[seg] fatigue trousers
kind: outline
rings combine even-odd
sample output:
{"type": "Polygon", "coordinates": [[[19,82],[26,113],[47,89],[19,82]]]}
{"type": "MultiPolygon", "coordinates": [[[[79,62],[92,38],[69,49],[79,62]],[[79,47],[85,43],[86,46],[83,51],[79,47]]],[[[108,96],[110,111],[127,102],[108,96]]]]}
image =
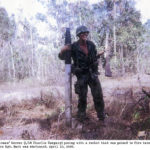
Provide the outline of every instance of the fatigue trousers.
{"type": "Polygon", "coordinates": [[[93,98],[95,109],[97,113],[97,117],[102,120],[104,120],[105,117],[104,112],[104,103],[102,90],[100,82],[97,76],[94,79],[88,74],[84,75],[82,75],[78,77],[77,78],[77,83],[79,88],[78,91],[79,89],[78,96],[79,97],[78,104],[78,114],[82,114],[86,115],[87,102],[87,98],[88,86],[90,87],[93,98]]]}

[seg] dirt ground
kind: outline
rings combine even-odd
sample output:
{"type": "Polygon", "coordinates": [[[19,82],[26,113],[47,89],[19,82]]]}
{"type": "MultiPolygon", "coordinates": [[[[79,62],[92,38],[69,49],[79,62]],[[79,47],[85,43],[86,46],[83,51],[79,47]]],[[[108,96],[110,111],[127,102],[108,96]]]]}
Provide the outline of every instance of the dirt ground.
{"type": "Polygon", "coordinates": [[[123,77],[117,78],[113,78],[101,77],[101,82],[103,90],[107,117],[105,122],[105,126],[97,119],[91,95],[89,90],[88,96],[87,115],[88,117],[85,121],[81,122],[76,119],[77,103],[77,97],[73,92],[72,113],[72,128],[70,128],[65,125],[64,104],[64,88],[62,87],[51,86],[51,85],[46,86],[38,84],[33,86],[29,86],[22,83],[11,84],[9,83],[1,83],[0,86],[0,139],[3,140],[14,140],[23,139],[27,140],[29,139],[33,140],[62,139],[91,139],[89,140],[98,139],[128,139],[126,140],[135,139],[150,139],[150,134],[149,130],[150,122],[150,118],[149,111],[146,111],[145,105],[149,107],[149,99],[142,92],[142,87],[149,92],[150,90],[150,75],[128,75],[123,77]]]}

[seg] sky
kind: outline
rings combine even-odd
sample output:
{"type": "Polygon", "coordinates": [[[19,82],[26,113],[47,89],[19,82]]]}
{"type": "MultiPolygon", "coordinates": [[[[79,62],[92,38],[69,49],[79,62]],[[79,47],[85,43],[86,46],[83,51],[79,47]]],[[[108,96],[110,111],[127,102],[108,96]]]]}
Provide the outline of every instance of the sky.
{"type": "MultiPolygon", "coordinates": [[[[29,19],[35,16],[37,12],[39,12],[46,13],[46,9],[36,0],[0,0],[0,8],[1,6],[4,7],[6,9],[10,17],[13,13],[14,14],[19,17],[23,17],[23,16],[29,19]]],[[[141,13],[141,19],[142,23],[144,23],[148,20],[146,19],[150,19],[150,0],[135,0],[136,2],[136,9],[140,11],[141,13]]],[[[46,23],[42,23],[38,21],[39,22],[35,21],[37,22],[31,22],[37,26],[40,36],[45,35],[45,30],[42,29],[44,28],[48,28],[47,24],[46,23]]],[[[100,0],[88,0],[91,4],[102,1],[100,0]]],[[[68,0],[69,2],[82,1],[86,1],[84,0],[68,0]]],[[[51,23],[56,24],[55,18],[54,20],[53,18],[51,19],[51,23]],[[53,19],[53,22],[52,20],[53,19]]],[[[61,3],[64,1],[62,0],[57,0],[57,3],[61,3]]],[[[16,18],[15,18],[16,20],[18,19],[16,18]]]]}
{"type": "Polygon", "coordinates": [[[20,12],[19,9],[19,8],[23,10],[22,14],[20,15],[23,15],[28,18],[30,16],[34,16],[37,12],[37,11],[41,12],[45,12],[45,10],[39,2],[36,1],[38,0],[0,0],[0,6],[4,6],[2,7],[6,8],[7,11],[10,16],[13,12],[13,14],[18,14],[20,12]]]}
{"type": "MultiPolygon", "coordinates": [[[[43,7],[39,2],[36,1],[38,0],[0,0],[0,6],[1,6],[5,7],[9,14],[11,15],[12,13],[16,14],[20,11],[17,9],[22,8],[23,8],[23,13],[25,17],[34,16],[38,10],[38,12],[44,12],[46,11],[43,7]]],[[[91,3],[95,3],[102,0],[89,0],[90,3],[93,4],[91,3]]],[[[57,3],[61,3],[64,1],[62,0],[57,0],[57,3]]],[[[67,0],[70,2],[74,2],[79,0],[67,0]]],[[[82,1],[86,1],[85,0],[81,0],[80,1],[82,1]]]]}
{"type": "Polygon", "coordinates": [[[150,19],[150,0],[136,0],[136,9],[140,11],[142,16],[142,18],[141,18],[143,23],[144,23],[148,20],[146,19],[150,19]]]}
{"type": "MultiPolygon", "coordinates": [[[[34,16],[38,10],[40,12],[44,12],[46,11],[42,6],[41,4],[36,1],[38,0],[0,0],[0,6],[1,6],[5,7],[9,14],[10,16],[13,12],[15,14],[19,12],[18,8],[23,8],[23,12],[22,12],[25,17],[34,16]]],[[[137,10],[139,10],[140,11],[142,16],[141,20],[144,24],[147,20],[148,19],[150,19],[150,0],[135,0],[136,2],[136,6],[137,10]]],[[[100,1],[102,0],[89,0],[90,3],[95,3],[100,1]]],[[[79,0],[67,0],[70,2],[72,2],[79,1],[79,0]]],[[[59,2],[57,3],[61,3],[64,0],[56,0],[59,2]]],[[[81,1],[82,1],[84,0],[80,0],[81,1]]]]}

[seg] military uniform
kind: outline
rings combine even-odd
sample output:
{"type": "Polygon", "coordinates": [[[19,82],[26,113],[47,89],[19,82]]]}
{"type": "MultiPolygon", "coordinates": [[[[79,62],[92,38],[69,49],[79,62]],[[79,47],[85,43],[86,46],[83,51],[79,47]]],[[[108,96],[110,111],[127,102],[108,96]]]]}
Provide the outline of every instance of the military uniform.
{"type": "MultiPolygon", "coordinates": [[[[97,117],[101,120],[103,120],[105,119],[104,108],[104,103],[102,90],[100,82],[98,78],[98,68],[97,55],[97,51],[95,46],[93,42],[87,40],[85,41],[86,49],[87,53],[85,53],[84,49],[80,49],[82,48],[79,41],[75,42],[72,44],[71,45],[71,56],[73,60],[72,71],[72,73],[76,75],[77,79],[77,81],[75,84],[75,91],[77,95],[78,93],[79,98],[78,103],[78,117],[81,118],[85,118],[86,116],[87,98],[88,86],[90,87],[94,102],[95,108],[97,113],[97,117]]],[[[80,37],[81,34],[84,33],[89,33],[89,30],[84,26],[79,26],[76,31],[76,35],[80,37]]],[[[59,58],[63,60],[65,59],[65,52],[59,54],[59,58]]]]}
{"type": "MultiPolygon", "coordinates": [[[[72,43],[71,46],[71,56],[73,60],[73,67],[72,72],[76,75],[77,79],[77,81],[75,84],[75,89],[76,95],[77,93],[79,97],[78,104],[78,116],[82,118],[86,117],[87,98],[88,86],[88,84],[91,89],[91,92],[93,97],[94,103],[98,118],[103,121],[105,117],[104,112],[104,106],[103,95],[101,86],[100,82],[98,78],[98,72],[97,53],[96,48],[93,42],[89,41],[86,41],[88,51],[88,55],[86,55],[80,47],[79,42],[79,41],[72,43]]],[[[65,54],[59,54],[60,59],[63,59],[63,55],[65,54]]]]}

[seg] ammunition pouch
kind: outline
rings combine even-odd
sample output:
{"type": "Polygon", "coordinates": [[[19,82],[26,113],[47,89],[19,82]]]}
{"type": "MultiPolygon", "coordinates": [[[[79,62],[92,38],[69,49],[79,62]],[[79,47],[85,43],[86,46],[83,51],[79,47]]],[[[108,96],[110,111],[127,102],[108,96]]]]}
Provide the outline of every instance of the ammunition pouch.
{"type": "Polygon", "coordinates": [[[87,83],[88,76],[81,76],[83,77],[79,77],[75,83],[74,87],[75,85],[75,93],[80,95],[84,88],[87,83]]]}
{"type": "Polygon", "coordinates": [[[82,69],[78,67],[76,67],[73,65],[72,64],[71,71],[74,75],[78,76],[82,74],[82,69]]]}
{"type": "Polygon", "coordinates": [[[74,86],[75,86],[75,92],[76,94],[80,94],[81,90],[80,89],[80,85],[78,81],[77,81],[74,86]]]}
{"type": "Polygon", "coordinates": [[[95,61],[90,67],[92,72],[98,72],[98,61],[95,61]]]}
{"type": "Polygon", "coordinates": [[[98,75],[94,73],[91,73],[90,76],[93,83],[96,84],[97,83],[98,75]]]}
{"type": "Polygon", "coordinates": [[[98,74],[99,76],[98,67],[98,61],[95,61],[91,66],[89,70],[90,72],[90,78],[91,78],[93,82],[97,82],[98,74]]]}
{"type": "Polygon", "coordinates": [[[75,75],[77,75],[77,76],[82,74],[82,69],[81,69],[77,67],[76,69],[75,67],[75,75]]]}

